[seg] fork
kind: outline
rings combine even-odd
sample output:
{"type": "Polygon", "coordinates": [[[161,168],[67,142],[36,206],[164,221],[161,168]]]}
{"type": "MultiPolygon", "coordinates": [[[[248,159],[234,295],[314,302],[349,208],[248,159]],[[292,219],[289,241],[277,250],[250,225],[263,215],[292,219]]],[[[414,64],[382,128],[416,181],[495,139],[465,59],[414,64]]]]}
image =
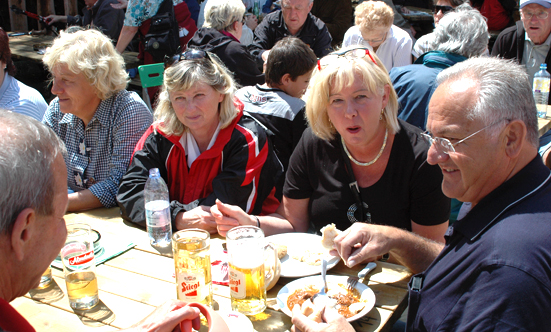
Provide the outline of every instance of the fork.
{"type": "Polygon", "coordinates": [[[327,265],[327,261],[324,259],[322,259],[321,270],[322,268],[321,274],[323,282],[323,286],[320,291],[312,296],[312,301],[314,304],[314,299],[318,297],[319,296],[323,296],[321,297],[327,298],[327,294],[326,293],[328,289],[327,286],[326,275],[327,265]]]}
{"type": "Polygon", "coordinates": [[[348,277],[347,282],[347,286],[348,290],[353,290],[361,279],[362,284],[364,280],[364,279],[377,265],[376,263],[372,262],[371,262],[366,265],[366,267],[359,272],[357,277],[352,276],[348,277]]]}

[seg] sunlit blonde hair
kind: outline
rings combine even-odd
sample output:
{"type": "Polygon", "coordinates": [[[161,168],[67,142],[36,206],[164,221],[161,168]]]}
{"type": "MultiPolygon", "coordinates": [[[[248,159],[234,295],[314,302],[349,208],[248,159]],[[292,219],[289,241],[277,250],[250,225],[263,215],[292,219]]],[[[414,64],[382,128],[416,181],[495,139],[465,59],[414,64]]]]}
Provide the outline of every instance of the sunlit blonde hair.
{"type": "Polygon", "coordinates": [[[219,119],[221,128],[227,127],[237,115],[239,111],[234,104],[233,100],[236,88],[233,78],[228,71],[214,55],[209,53],[210,60],[206,58],[190,60],[183,60],[165,70],[163,84],[155,114],[156,121],[160,121],[160,129],[168,135],[182,135],[187,128],[177,117],[169,97],[169,93],[173,91],[184,91],[189,89],[200,82],[210,86],[225,96],[219,106],[219,119]]]}
{"type": "Polygon", "coordinates": [[[129,78],[125,70],[125,64],[123,58],[115,49],[110,39],[98,30],[94,29],[88,29],[71,33],[61,32],[59,37],[55,39],[51,47],[47,48],[43,58],[44,63],[51,73],[57,65],[66,64],[71,72],[75,74],[83,73],[89,83],[95,88],[97,97],[103,100],[107,99],[118,92],[126,88],[129,78]]]}
{"type": "Polygon", "coordinates": [[[237,21],[242,21],[246,8],[241,0],[208,0],[205,6],[204,13],[204,22],[203,27],[216,29],[217,30],[225,30],[233,23],[237,21]]]}
{"type": "MultiPolygon", "coordinates": [[[[390,87],[388,102],[383,112],[383,118],[390,133],[394,134],[399,131],[399,126],[397,118],[398,104],[397,96],[390,79],[388,72],[378,57],[372,53],[371,55],[378,65],[374,64],[367,54],[364,58],[358,58],[350,60],[345,57],[340,57],[319,70],[316,66],[304,98],[306,105],[306,114],[308,122],[315,135],[322,139],[329,140],[333,139],[337,132],[329,119],[327,112],[331,91],[339,91],[350,86],[354,83],[355,75],[360,75],[366,88],[371,92],[382,95],[386,84],[390,87]]],[[[341,51],[357,48],[357,46],[342,49],[341,51]]]]}
{"type": "Polygon", "coordinates": [[[376,29],[389,28],[392,26],[394,18],[394,13],[391,7],[381,1],[365,1],[358,5],[355,10],[355,25],[357,25],[362,34],[367,33],[376,29]]]}

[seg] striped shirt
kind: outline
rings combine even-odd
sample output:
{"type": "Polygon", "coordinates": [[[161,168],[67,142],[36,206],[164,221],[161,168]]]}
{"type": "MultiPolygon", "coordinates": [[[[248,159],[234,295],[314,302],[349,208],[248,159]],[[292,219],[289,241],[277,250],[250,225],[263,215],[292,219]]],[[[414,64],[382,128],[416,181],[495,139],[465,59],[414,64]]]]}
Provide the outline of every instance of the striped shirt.
{"type": "Polygon", "coordinates": [[[106,207],[111,207],[117,205],[115,199],[120,181],[129,166],[135,145],[143,134],[153,121],[152,115],[145,104],[136,93],[123,90],[105,100],[101,101],[91,121],[85,126],[82,120],[73,114],[60,112],[58,97],[52,101],[44,117],[43,122],[54,130],[65,143],[67,148],[67,154],[65,158],[68,174],[68,187],[76,192],[87,189],[106,207]]]}
{"type": "Polygon", "coordinates": [[[5,72],[4,80],[0,88],[0,108],[12,111],[29,116],[41,121],[48,105],[41,94],[36,90],[22,83],[5,72]]]}

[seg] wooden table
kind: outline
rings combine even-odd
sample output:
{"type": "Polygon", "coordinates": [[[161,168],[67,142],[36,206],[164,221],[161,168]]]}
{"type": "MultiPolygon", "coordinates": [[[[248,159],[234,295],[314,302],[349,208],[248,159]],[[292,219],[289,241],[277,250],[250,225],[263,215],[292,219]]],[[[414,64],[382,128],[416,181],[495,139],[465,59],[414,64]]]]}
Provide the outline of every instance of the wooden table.
{"type": "MultiPolygon", "coordinates": [[[[130,237],[137,245],[132,249],[97,266],[100,303],[89,311],[73,311],[69,306],[62,270],[52,268],[55,283],[42,292],[33,290],[24,297],[13,300],[12,305],[39,331],[115,331],[122,328],[126,328],[149,314],[154,308],[167,300],[176,298],[173,260],[169,255],[160,253],[150,246],[147,234],[144,230],[125,225],[120,217],[118,208],[99,209],[86,213],[67,215],[65,219],[69,222],[86,222],[103,234],[110,233],[130,237]]],[[[377,296],[376,307],[362,319],[354,323],[356,331],[388,331],[406,308],[407,304],[407,283],[410,277],[410,272],[402,266],[379,262],[375,271],[370,274],[370,280],[363,281],[370,286],[377,296]]],[[[264,312],[250,318],[256,331],[288,331],[292,325],[290,318],[282,312],[268,308],[264,312]]],[[[230,310],[230,292],[228,286],[213,285],[215,308],[230,310]]],[[[268,305],[274,305],[277,293],[283,286],[294,279],[280,278],[277,285],[268,292],[268,305]]],[[[362,266],[350,270],[341,262],[328,273],[340,275],[356,275],[362,266]]],[[[211,241],[211,250],[222,244],[223,238],[213,237],[211,241]]]]}
{"type": "Polygon", "coordinates": [[[545,119],[543,118],[539,118],[538,116],[538,130],[539,136],[541,136],[546,133],[550,128],[551,130],[551,116],[548,115],[545,119]]]}
{"type": "MultiPolygon", "coordinates": [[[[20,59],[41,62],[43,55],[34,50],[34,45],[51,45],[54,38],[53,36],[41,35],[25,35],[21,36],[17,36],[9,37],[9,44],[13,59],[20,59]]],[[[129,52],[125,51],[122,55],[127,69],[136,68],[143,63],[137,58],[138,54],[137,52],[129,52]]]]}

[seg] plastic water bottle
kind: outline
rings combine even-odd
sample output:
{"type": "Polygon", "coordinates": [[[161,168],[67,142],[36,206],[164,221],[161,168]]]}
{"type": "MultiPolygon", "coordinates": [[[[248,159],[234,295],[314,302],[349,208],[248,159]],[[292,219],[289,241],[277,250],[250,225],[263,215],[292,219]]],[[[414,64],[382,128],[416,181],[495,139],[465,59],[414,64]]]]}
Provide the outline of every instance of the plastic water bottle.
{"type": "Polygon", "coordinates": [[[146,219],[147,229],[151,245],[157,247],[168,247],[171,243],[172,232],[171,227],[170,205],[168,189],[164,181],[161,177],[158,168],[153,168],[149,170],[149,178],[145,185],[144,194],[146,214],[146,219]]]}
{"type": "Polygon", "coordinates": [[[259,20],[260,10],[260,1],[258,0],[254,0],[253,9],[253,13],[259,20]]]}
{"type": "Polygon", "coordinates": [[[537,116],[541,118],[545,118],[547,113],[548,100],[550,87],[550,81],[551,77],[550,73],[546,71],[547,65],[543,62],[540,66],[540,71],[534,74],[533,85],[533,94],[537,109],[537,116]]]}

